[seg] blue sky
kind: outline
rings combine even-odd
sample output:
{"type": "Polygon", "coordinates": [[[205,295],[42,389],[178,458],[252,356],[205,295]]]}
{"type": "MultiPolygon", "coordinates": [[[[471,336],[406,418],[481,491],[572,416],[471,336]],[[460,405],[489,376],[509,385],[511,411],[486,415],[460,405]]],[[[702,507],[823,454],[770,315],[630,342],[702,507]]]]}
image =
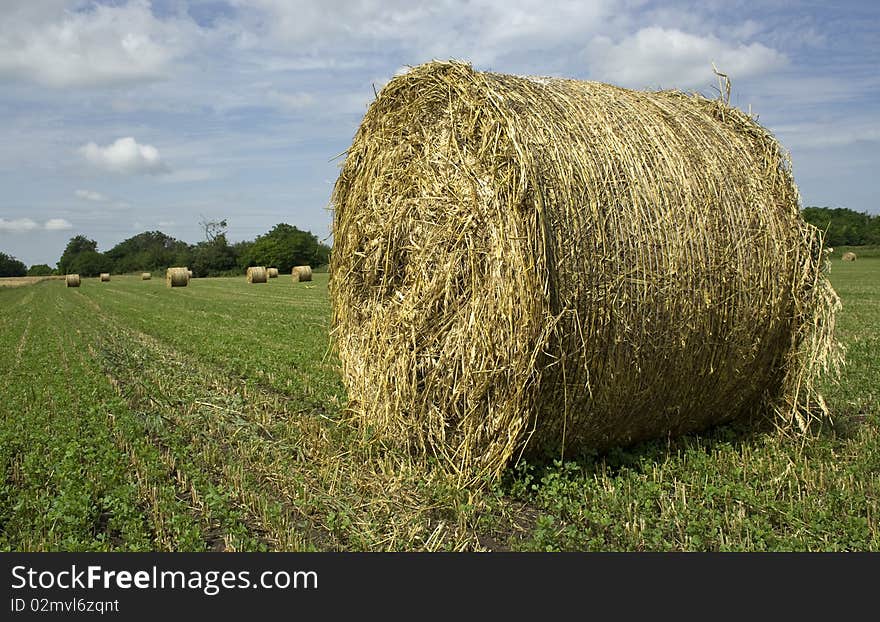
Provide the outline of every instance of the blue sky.
{"type": "Polygon", "coordinates": [[[201,240],[200,217],[228,219],[230,240],[250,239],[283,221],[328,237],[330,224],[329,198],[343,153],[373,96],[397,71],[433,59],[463,58],[482,70],[593,79],[639,89],[676,88],[713,95],[712,62],[732,77],[732,103],[755,114],[791,152],[804,205],[830,205],[880,214],[877,192],[880,169],[880,2],[738,2],[734,0],[693,2],[509,0],[433,1],[145,0],[1,0],[0,19],[0,249],[29,264],[55,264],[69,237],[81,233],[97,240],[102,251],[139,232],[158,229],[191,243],[201,240]]]}

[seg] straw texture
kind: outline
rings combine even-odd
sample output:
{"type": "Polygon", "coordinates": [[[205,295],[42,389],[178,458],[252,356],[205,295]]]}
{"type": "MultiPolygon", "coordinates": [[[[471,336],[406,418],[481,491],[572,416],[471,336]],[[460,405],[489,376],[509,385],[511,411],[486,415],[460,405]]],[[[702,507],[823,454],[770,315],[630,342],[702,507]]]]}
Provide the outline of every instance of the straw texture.
{"type": "Polygon", "coordinates": [[[268,278],[278,278],[279,272],[278,268],[273,267],[269,267],[268,269],[267,267],[268,278]]]}
{"type": "Polygon", "coordinates": [[[109,282],[110,280],[110,274],[108,273],[100,273],[100,277],[99,277],[101,282],[109,282]]]}
{"type": "Polygon", "coordinates": [[[312,281],[312,271],[311,267],[307,265],[301,266],[296,266],[292,268],[292,278],[293,282],[312,281]]]}
{"type": "Polygon", "coordinates": [[[81,282],[79,274],[69,274],[65,276],[66,287],[79,287],[81,282]]]}
{"type": "Polygon", "coordinates": [[[266,283],[268,280],[268,273],[266,268],[261,266],[256,266],[247,268],[246,278],[248,283],[266,283]]]}
{"type": "Polygon", "coordinates": [[[842,260],[845,261],[851,262],[856,261],[857,257],[857,256],[854,252],[848,251],[849,252],[845,252],[842,256],[842,260]]]}
{"type": "Polygon", "coordinates": [[[189,279],[189,272],[186,267],[174,267],[166,269],[166,286],[171,287],[184,287],[188,285],[189,279]]]}
{"type": "Polygon", "coordinates": [[[151,280],[151,273],[147,272],[143,272],[141,276],[142,280],[151,280]]]}
{"type": "Polygon", "coordinates": [[[784,424],[804,428],[827,408],[813,386],[818,373],[834,368],[839,356],[833,337],[834,313],[839,303],[823,272],[822,233],[802,220],[788,158],[768,131],[728,103],[673,91],[639,92],[600,83],[477,72],[464,63],[435,61],[389,81],[365,114],[335,186],[330,289],[333,308],[333,333],[353,413],[365,431],[420,455],[432,455],[467,482],[498,473],[523,450],[555,452],[600,449],[653,437],[684,433],[765,411],[776,412],[784,424]]]}

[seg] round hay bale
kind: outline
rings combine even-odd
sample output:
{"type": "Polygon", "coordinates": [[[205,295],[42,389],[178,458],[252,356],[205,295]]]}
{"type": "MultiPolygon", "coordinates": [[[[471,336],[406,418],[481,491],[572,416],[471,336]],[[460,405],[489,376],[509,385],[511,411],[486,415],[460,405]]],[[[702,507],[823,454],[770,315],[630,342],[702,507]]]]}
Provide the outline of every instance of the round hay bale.
{"type": "Polygon", "coordinates": [[[189,280],[193,278],[193,272],[191,270],[187,270],[189,280]]]}
{"type": "Polygon", "coordinates": [[[293,282],[312,281],[312,271],[311,267],[307,265],[301,266],[296,266],[292,268],[292,278],[293,282]]]}
{"type": "Polygon", "coordinates": [[[267,269],[268,274],[268,278],[278,278],[279,272],[278,268],[271,267],[267,269]]]}
{"type": "Polygon", "coordinates": [[[100,277],[99,277],[101,282],[109,282],[110,280],[110,274],[108,273],[100,273],[100,277]]]}
{"type": "Polygon", "coordinates": [[[81,280],[79,274],[69,274],[65,276],[66,287],[80,287],[81,280]]]}
{"type": "Polygon", "coordinates": [[[143,272],[141,276],[142,280],[151,280],[151,273],[147,272],[143,272]]]}
{"type": "Polygon", "coordinates": [[[166,270],[166,286],[171,287],[184,287],[188,285],[189,279],[189,271],[184,267],[171,267],[166,270]]]}
{"type": "Polygon", "coordinates": [[[247,269],[246,279],[248,283],[267,283],[268,279],[268,273],[266,268],[262,266],[254,266],[247,269]]]}
{"type": "Polygon", "coordinates": [[[857,257],[857,256],[854,252],[848,251],[849,252],[845,252],[842,256],[842,261],[852,262],[856,261],[857,257]]]}
{"type": "Polygon", "coordinates": [[[673,91],[637,92],[602,83],[477,72],[464,63],[435,61],[392,79],[366,111],[335,186],[330,289],[333,331],[351,409],[365,429],[416,454],[429,454],[470,482],[485,474],[496,475],[520,452],[600,450],[645,439],[689,432],[763,411],[777,412],[787,424],[806,427],[825,406],[813,385],[818,374],[834,368],[839,352],[833,337],[833,318],[839,302],[823,272],[822,233],[802,220],[789,161],[773,136],[747,115],[723,102],[673,91]]]}

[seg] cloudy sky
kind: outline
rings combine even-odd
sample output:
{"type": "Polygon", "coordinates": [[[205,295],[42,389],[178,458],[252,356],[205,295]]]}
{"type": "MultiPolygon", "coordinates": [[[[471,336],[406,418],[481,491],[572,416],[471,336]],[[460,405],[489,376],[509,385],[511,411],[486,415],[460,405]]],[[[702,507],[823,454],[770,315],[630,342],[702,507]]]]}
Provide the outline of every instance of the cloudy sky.
{"type": "Polygon", "coordinates": [[[840,206],[879,214],[880,127],[880,2],[699,0],[695,2],[510,0],[351,1],[239,0],[0,0],[0,249],[29,264],[55,264],[69,237],[81,233],[97,240],[101,251],[141,231],[158,229],[191,243],[201,240],[200,217],[228,219],[230,240],[249,239],[284,221],[326,237],[330,231],[329,198],[340,160],[376,90],[403,68],[433,59],[463,58],[481,70],[599,80],[635,88],[678,88],[713,95],[712,61],[733,79],[733,104],[757,114],[791,152],[804,205],[840,206]]]}

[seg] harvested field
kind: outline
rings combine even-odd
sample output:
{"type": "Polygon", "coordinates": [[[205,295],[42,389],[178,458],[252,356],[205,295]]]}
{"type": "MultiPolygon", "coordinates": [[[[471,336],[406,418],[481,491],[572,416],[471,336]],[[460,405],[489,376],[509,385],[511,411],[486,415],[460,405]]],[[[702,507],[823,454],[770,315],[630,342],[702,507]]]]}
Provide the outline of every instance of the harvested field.
{"type": "Polygon", "coordinates": [[[0,278],[0,287],[18,287],[35,284],[44,280],[64,280],[65,277],[61,276],[27,276],[23,277],[4,277],[0,278]]]}
{"type": "Polygon", "coordinates": [[[837,328],[848,354],[840,384],[822,385],[836,423],[805,443],[777,430],[724,426],[707,432],[597,453],[518,462],[494,487],[476,491],[461,490],[440,470],[412,468],[407,458],[362,435],[349,419],[337,359],[328,353],[330,314],[326,274],[314,274],[314,287],[253,288],[240,278],[200,279],[198,287],[168,290],[162,280],[117,276],[109,283],[66,291],[62,279],[0,290],[0,369],[5,417],[0,418],[0,461],[8,478],[0,491],[0,548],[8,550],[629,550],[880,550],[880,473],[880,366],[875,353],[880,350],[880,259],[868,258],[854,263],[835,262],[830,276],[844,303],[837,328]],[[253,330],[265,325],[297,327],[292,331],[253,330]],[[89,390],[69,391],[71,383],[89,390]]]}

